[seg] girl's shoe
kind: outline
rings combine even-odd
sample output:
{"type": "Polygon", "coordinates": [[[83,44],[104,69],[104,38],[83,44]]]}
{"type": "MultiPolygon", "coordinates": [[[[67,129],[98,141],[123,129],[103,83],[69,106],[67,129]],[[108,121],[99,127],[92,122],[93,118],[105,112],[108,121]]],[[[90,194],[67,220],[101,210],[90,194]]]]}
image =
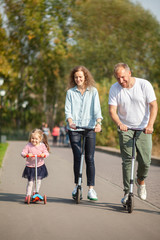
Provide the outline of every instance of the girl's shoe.
{"type": "Polygon", "coordinates": [[[30,194],[29,196],[28,194],[25,198],[24,202],[28,204],[30,204],[31,198],[30,194]]]}
{"type": "Polygon", "coordinates": [[[24,202],[27,203],[28,197],[29,196],[26,196],[24,202]]]}
{"type": "Polygon", "coordinates": [[[97,194],[93,188],[92,188],[90,189],[89,189],[87,197],[89,200],[96,201],[98,200],[97,195],[97,194]]]}

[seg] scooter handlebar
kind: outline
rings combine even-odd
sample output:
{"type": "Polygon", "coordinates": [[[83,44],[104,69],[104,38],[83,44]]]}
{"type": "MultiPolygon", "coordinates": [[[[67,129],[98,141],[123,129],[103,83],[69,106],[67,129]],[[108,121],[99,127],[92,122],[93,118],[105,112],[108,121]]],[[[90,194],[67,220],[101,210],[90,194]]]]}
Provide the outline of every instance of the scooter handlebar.
{"type": "Polygon", "coordinates": [[[76,126],[76,130],[77,129],[90,130],[94,130],[94,128],[90,128],[84,127],[76,126]]]}
{"type": "MultiPolygon", "coordinates": [[[[77,126],[76,125],[76,129],[81,129],[90,131],[88,130],[95,130],[95,128],[89,128],[85,127],[81,126],[83,127],[77,126]]],[[[102,132],[102,128],[101,131],[99,132],[102,132]]]]}
{"type": "MultiPolygon", "coordinates": [[[[37,157],[35,156],[39,157],[44,158],[47,156],[45,154],[43,157],[40,155],[32,155],[31,157],[37,157]]],[[[30,157],[27,153],[26,158],[29,158],[30,157]]]]}
{"type": "Polygon", "coordinates": [[[138,128],[128,128],[128,130],[137,131],[143,131],[144,133],[145,129],[145,128],[142,129],[138,128]]]}

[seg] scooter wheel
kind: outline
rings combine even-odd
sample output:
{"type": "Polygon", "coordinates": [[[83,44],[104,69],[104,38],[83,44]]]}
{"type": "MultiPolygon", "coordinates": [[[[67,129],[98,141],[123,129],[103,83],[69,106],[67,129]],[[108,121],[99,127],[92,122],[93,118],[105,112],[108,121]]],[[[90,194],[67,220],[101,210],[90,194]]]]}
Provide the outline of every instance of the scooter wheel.
{"type": "Polygon", "coordinates": [[[44,196],[44,204],[48,203],[47,202],[47,198],[45,194],[44,196]]]}
{"type": "Polygon", "coordinates": [[[30,204],[31,198],[32,197],[28,195],[27,200],[27,204],[30,204]]]}
{"type": "Polygon", "coordinates": [[[128,213],[132,213],[133,212],[134,204],[134,196],[133,195],[129,195],[128,202],[127,203],[128,213]]]}
{"type": "Polygon", "coordinates": [[[79,188],[77,188],[76,199],[76,203],[79,204],[80,202],[80,192],[81,192],[79,188]]]}

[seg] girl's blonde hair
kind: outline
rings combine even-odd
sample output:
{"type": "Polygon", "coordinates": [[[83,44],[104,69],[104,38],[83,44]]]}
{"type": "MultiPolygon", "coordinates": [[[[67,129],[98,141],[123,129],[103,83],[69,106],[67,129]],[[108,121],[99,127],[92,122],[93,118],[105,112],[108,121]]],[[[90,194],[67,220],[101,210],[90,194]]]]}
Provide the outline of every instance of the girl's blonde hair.
{"type": "Polygon", "coordinates": [[[70,74],[69,86],[67,87],[70,88],[75,87],[76,85],[75,81],[74,76],[76,72],[81,71],[83,72],[85,77],[85,81],[84,84],[86,88],[89,87],[95,86],[95,82],[93,77],[92,75],[86,67],[82,66],[75,66],[77,67],[73,68],[70,74]]]}
{"type": "Polygon", "coordinates": [[[30,134],[29,137],[29,142],[31,142],[31,138],[32,134],[38,134],[41,139],[41,140],[45,145],[48,151],[49,151],[50,148],[49,147],[48,140],[46,134],[45,135],[41,129],[36,129],[38,128],[34,129],[33,129],[30,134]]]}

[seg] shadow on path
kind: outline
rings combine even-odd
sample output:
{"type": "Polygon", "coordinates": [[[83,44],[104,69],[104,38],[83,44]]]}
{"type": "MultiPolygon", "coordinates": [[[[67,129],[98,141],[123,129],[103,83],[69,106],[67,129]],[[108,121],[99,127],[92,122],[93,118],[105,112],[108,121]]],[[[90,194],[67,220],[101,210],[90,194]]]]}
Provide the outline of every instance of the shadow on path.
{"type": "Polygon", "coordinates": [[[21,194],[7,193],[0,193],[0,202],[20,202],[18,203],[24,202],[25,195],[21,194]]]}
{"type": "MultiPolygon", "coordinates": [[[[128,214],[128,212],[123,208],[121,204],[110,203],[100,202],[98,201],[97,203],[96,201],[92,202],[87,200],[83,200],[79,203],[81,204],[76,204],[74,200],[73,199],[54,197],[47,197],[47,203],[55,203],[71,205],[75,205],[78,207],[84,207],[95,208],[106,211],[110,211],[117,212],[125,214],[128,214]]],[[[24,194],[6,193],[0,193],[0,202],[16,202],[20,204],[24,204],[24,200],[25,196],[24,194]]],[[[132,211],[135,212],[142,212],[152,214],[160,215],[160,211],[145,209],[141,209],[134,207],[136,208],[132,211]]],[[[37,204],[39,204],[38,202],[37,204]]]]}

